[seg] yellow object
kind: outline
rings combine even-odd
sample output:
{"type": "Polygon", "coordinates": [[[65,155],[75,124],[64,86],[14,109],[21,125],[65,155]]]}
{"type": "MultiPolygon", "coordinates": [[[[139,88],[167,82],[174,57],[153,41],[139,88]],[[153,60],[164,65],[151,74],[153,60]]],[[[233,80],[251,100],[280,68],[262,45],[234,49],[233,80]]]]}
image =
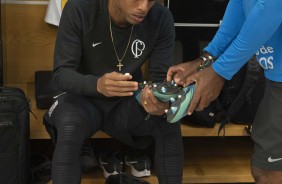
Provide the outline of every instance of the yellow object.
{"type": "Polygon", "coordinates": [[[67,1],[68,0],[62,0],[61,3],[61,9],[63,10],[64,7],[67,1]]]}

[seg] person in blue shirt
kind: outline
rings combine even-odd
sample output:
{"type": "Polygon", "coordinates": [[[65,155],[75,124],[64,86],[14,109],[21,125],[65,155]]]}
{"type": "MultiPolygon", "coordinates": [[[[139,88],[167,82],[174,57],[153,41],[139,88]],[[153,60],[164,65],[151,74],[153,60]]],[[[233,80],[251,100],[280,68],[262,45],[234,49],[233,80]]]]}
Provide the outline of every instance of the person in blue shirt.
{"type": "Polygon", "coordinates": [[[179,84],[186,86],[193,82],[196,82],[196,88],[194,96],[188,109],[188,115],[192,114],[194,110],[201,111],[210,104],[210,102],[216,99],[223,87],[225,80],[230,80],[237,71],[254,55],[263,69],[266,79],[266,87],[263,98],[256,114],[256,117],[253,123],[252,138],[255,144],[251,162],[252,174],[257,183],[282,183],[282,111],[280,110],[282,106],[282,15],[281,11],[282,7],[282,0],[230,0],[226,9],[221,26],[212,40],[204,50],[201,58],[194,61],[184,63],[170,67],[167,74],[167,81],[173,80],[179,84]],[[206,64],[205,68],[198,66],[206,64]]]}

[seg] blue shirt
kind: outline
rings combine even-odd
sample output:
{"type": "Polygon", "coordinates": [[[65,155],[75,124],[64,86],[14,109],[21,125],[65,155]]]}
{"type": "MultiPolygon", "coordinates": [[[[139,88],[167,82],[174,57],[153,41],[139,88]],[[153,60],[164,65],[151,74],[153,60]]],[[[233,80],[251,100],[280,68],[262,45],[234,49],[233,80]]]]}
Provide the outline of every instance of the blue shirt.
{"type": "Polygon", "coordinates": [[[230,80],[235,73],[255,54],[259,63],[264,70],[265,77],[273,81],[282,82],[282,0],[230,0],[223,18],[222,23],[214,38],[204,50],[219,58],[216,61],[212,66],[215,71],[224,78],[230,80]]]}

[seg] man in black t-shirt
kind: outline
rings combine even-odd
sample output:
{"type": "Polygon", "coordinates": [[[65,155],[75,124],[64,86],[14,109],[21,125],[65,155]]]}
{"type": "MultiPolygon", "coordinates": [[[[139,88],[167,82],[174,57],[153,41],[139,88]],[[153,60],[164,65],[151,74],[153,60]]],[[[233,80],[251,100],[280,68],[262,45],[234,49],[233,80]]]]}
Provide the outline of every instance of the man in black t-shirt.
{"type": "Polygon", "coordinates": [[[141,66],[149,59],[149,81],[158,82],[165,80],[167,71],[173,62],[173,54],[175,35],[173,19],[168,9],[153,0],[68,0],[64,8],[61,18],[56,41],[53,74],[53,82],[63,93],[55,97],[55,102],[44,117],[45,123],[53,127],[56,133],[56,146],[52,164],[52,179],[53,183],[65,184],[80,183],[81,177],[79,155],[84,141],[101,129],[112,137],[128,145],[138,148],[145,148],[150,143],[141,141],[140,137],[153,136],[155,144],[155,169],[160,184],[182,184],[183,160],[183,150],[180,123],[169,124],[164,116],[165,109],[169,108],[169,104],[156,99],[147,85],[142,91],[140,102],[134,96],[138,88],[138,83],[143,81],[141,66]]]}

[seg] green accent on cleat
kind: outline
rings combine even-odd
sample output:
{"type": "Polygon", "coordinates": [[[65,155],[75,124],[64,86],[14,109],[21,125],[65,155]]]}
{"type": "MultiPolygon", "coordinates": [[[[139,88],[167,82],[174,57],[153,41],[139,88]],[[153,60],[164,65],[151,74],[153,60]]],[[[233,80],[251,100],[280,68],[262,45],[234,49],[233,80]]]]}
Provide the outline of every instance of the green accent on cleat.
{"type": "Polygon", "coordinates": [[[184,88],[180,94],[181,95],[180,98],[177,98],[176,101],[171,104],[171,108],[168,110],[166,115],[167,117],[167,121],[171,123],[173,123],[177,122],[182,118],[187,115],[187,111],[194,94],[195,89],[195,85],[194,83],[184,88]]]}

